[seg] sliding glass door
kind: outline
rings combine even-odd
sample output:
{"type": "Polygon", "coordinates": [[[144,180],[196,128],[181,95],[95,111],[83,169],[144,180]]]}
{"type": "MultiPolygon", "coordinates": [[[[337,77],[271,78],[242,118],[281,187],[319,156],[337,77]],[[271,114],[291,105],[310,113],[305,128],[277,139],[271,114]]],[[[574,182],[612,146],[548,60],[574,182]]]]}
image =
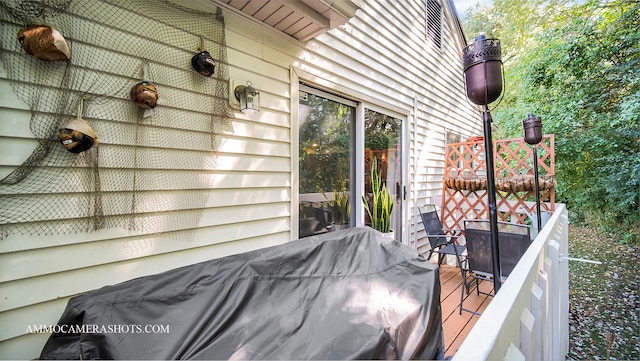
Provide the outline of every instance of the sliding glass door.
{"type": "MultiPolygon", "coordinates": [[[[372,191],[370,172],[373,164],[377,164],[377,171],[381,176],[382,183],[392,195],[394,203],[393,211],[391,215],[390,226],[396,240],[402,241],[402,201],[404,197],[402,152],[402,120],[370,109],[365,109],[364,120],[364,130],[365,194],[370,195],[372,191]]],[[[366,213],[365,225],[370,222],[366,213]]]]}
{"type": "Polygon", "coordinates": [[[352,190],[353,180],[353,165],[352,148],[356,109],[356,103],[316,90],[301,86],[299,97],[299,224],[299,238],[347,228],[353,224],[351,208],[354,203],[352,190]]]}
{"type": "Polygon", "coordinates": [[[404,189],[402,120],[378,110],[374,110],[350,100],[300,84],[299,101],[299,145],[298,149],[299,165],[298,173],[299,193],[299,238],[335,231],[357,225],[370,225],[371,221],[364,209],[362,197],[370,197],[372,191],[370,173],[373,160],[377,162],[377,169],[382,178],[382,182],[391,194],[394,205],[390,223],[396,240],[402,241],[402,225],[404,189]]]}

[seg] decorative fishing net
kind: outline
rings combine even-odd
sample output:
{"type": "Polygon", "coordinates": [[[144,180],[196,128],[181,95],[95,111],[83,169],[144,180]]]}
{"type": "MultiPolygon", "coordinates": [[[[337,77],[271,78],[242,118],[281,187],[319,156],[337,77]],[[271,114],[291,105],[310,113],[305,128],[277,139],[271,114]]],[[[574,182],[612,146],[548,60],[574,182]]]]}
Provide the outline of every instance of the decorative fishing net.
{"type": "MultiPolygon", "coordinates": [[[[216,133],[229,126],[234,114],[229,105],[229,87],[223,17],[220,11],[216,14],[194,11],[162,0],[47,0],[37,1],[3,0],[0,4],[0,62],[16,97],[24,103],[22,112],[30,112],[31,140],[22,135],[2,134],[24,149],[24,145],[33,142],[32,154],[0,181],[0,239],[16,234],[43,235],[94,231],[105,228],[123,228],[138,234],[149,234],[182,230],[177,237],[184,240],[197,225],[210,193],[216,161],[216,133]],[[71,51],[70,61],[44,61],[27,54],[16,36],[26,24],[49,24],[63,35],[71,51]],[[81,118],[89,122],[97,137],[98,145],[78,154],[67,151],[59,139],[60,129],[75,118],[81,118]],[[158,92],[158,102],[154,109],[142,109],[130,100],[130,89],[142,80],[155,84],[158,92]],[[210,77],[199,74],[192,67],[190,59],[205,49],[216,60],[215,73],[210,77]]],[[[21,111],[3,114],[1,132],[6,133],[11,121],[8,117],[21,111]]]]}

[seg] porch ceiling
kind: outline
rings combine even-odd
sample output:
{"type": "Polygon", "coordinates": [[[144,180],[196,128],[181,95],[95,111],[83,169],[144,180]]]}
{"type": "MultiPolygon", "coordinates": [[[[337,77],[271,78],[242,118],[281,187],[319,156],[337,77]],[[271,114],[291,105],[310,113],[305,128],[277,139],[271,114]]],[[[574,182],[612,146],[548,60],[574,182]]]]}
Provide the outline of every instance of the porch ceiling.
{"type": "Polygon", "coordinates": [[[359,7],[356,0],[215,0],[225,4],[298,40],[304,42],[345,23],[354,16],[359,7]]]}

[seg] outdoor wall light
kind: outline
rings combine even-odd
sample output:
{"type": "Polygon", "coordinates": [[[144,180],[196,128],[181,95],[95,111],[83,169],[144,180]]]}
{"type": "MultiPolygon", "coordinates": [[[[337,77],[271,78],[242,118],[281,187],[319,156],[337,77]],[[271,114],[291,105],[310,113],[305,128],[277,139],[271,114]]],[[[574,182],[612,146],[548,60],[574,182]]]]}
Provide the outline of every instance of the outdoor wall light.
{"type": "Polygon", "coordinates": [[[247,81],[246,85],[241,85],[237,86],[234,90],[234,94],[240,105],[240,111],[260,111],[260,93],[253,88],[251,82],[247,81]]]}
{"type": "Polygon", "coordinates": [[[536,206],[537,218],[537,226],[538,234],[540,233],[542,226],[540,202],[539,180],[538,171],[538,165],[537,144],[541,142],[542,138],[542,123],[541,118],[537,117],[533,114],[529,112],[527,118],[523,119],[522,122],[524,134],[524,139],[526,143],[533,146],[533,154],[534,176],[536,206]]]}
{"type": "Polygon", "coordinates": [[[488,39],[482,34],[475,38],[474,42],[463,49],[462,56],[466,93],[469,100],[473,104],[482,106],[483,118],[484,137],[487,184],[487,193],[492,250],[492,264],[494,291],[497,293],[501,285],[501,274],[499,258],[498,225],[494,169],[493,144],[491,132],[492,119],[488,105],[501,97],[503,86],[503,65],[501,59],[501,47],[500,40],[492,38],[488,39]]]}

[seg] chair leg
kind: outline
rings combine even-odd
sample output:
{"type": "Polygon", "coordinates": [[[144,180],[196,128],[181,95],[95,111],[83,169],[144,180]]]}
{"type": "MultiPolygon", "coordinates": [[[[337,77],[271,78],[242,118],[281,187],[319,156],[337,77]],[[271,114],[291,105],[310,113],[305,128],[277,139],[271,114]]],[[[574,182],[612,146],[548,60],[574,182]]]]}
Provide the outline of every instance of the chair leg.
{"type": "MultiPolygon", "coordinates": [[[[461,269],[462,275],[462,288],[461,293],[459,310],[459,314],[462,315],[463,308],[463,304],[465,292],[466,284],[466,275],[463,269],[461,269]]],[[[468,291],[467,289],[467,293],[468,295],[468,291]]]]}
{"type": "Polygon", "coordinates": [[[457,264],[464,276],[464,271],[463,273],[464,267],[464,266],[459,255],[458,256],[457,250],[455,256],[456,256],[457,264]]]}
{"type": "MultiPolygon", "coordinates": [[[[469,282],[466,282],[466,278],[463,279],[463,280],[465,283],[466,287],[466,291],[467,295],[470,294],[474,281],[476,284],[476,289],[479,290],[478,286],[479,284],[479,280],[476,278],[474,277],[473,276],[469,282]]],[[[466,272],[464,273],[466,274],[466,272]]],[[[464,276],[466,277],[466,275],[464,276]]]]}
{"type": "MultiPolygon", "coordinates": [[[[461,292],[461,294],[459,314],[462,315],[462,311],[470,312],[471,313],[479,316],[482,314],[481,313],[474,311],[470,309],[465,309],[463,306],[464,299],[465,293],[465,286],[467,296],[470,292],[470,288],[471,286],[474,281],[476,282],[476,289],[479,290],[478,285],[479,287],[479,282],[480,280],[472,276],[472,280],[468,283],[466,283],[464,279],[463,282],[463,286],[461,292]]],[[[465,276],[466,278],[466,273],[465,276]]]]}

